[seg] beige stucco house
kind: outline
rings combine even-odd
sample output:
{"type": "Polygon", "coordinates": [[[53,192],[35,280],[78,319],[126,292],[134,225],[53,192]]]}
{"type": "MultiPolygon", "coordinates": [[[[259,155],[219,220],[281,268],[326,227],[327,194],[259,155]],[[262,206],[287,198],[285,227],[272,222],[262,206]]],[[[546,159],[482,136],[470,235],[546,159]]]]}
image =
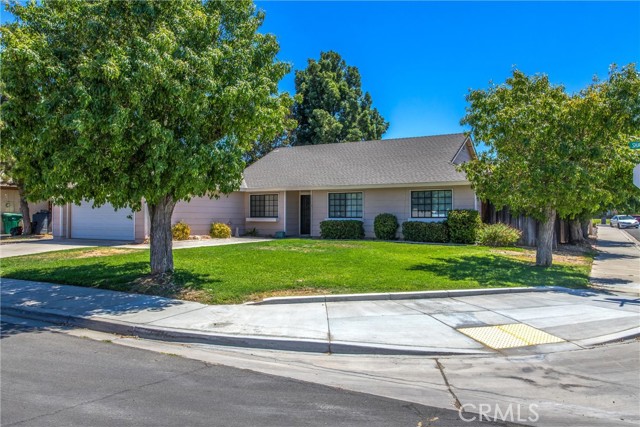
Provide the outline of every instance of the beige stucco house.
{"type": "MultiPolygon", "coordinates": [[[[381,213],[393,213],[400,221],[443,221],[450,209],[479,209],[479,203],[464,173],[457,171],[456,166],[476,156],[471,140],[464,133],[434,136],[281,148],[275,150],[246,169],[240,190],[218,199],[198,198],[177,204],[173,216],[173,222],[184,221],[191,226],[192,234],[208,234],[211,222],[223,222],[230,225],[233,233],[240,235],[254,229],[259,235],[270,236],[282,231],[287,236],[320,236],[320,222],[329,219],[355,219],[363,221],[366,237],[374,237],[373,224],[375,216],[381,213]]],[[[149,233],[149,222],[146,209],[136,212],[121,210],[115,212],[109,204],[93,210],[89,202],[80,206],[70,205],[55,208],[53,216],[54,237],[71,238],[87,238],[142,241],[149,233]]]]}

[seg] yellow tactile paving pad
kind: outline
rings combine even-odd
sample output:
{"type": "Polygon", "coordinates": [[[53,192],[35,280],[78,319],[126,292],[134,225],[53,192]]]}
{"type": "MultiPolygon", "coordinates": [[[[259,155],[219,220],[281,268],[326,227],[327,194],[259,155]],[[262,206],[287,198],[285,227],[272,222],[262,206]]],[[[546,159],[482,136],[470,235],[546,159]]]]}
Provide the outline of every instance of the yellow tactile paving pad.
{"type": "Polygon", "coordinates": [[[493,349],[501,349],[553,343],[565,342],[564,340],[530,326],[523,324],[515,323],[517,324],[510,324],[482,327],[459,328],[458,331],[480,342],[493,349]]]}

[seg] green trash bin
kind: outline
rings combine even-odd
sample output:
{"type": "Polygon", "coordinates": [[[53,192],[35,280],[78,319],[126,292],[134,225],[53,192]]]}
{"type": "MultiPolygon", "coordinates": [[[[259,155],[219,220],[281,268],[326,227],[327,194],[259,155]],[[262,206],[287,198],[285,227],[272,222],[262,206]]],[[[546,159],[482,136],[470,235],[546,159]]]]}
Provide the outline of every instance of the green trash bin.
{"type": "Polygon", "coordinates": [[[5,234],[10,234],[12,229],[19,226],[22,219],[22,214],[14,213],[3,213],[2,216],[3,230],[5,234]]]}

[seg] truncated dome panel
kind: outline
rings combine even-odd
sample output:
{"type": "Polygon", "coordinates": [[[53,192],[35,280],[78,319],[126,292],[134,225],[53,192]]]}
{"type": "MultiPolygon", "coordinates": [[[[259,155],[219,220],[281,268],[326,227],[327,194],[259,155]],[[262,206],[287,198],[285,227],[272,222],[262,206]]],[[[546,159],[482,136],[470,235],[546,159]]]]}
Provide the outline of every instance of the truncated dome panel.
{"type": "Polygon", "coordinates": [[[524,324],[510,324],[482,327],[459,328],[458,331],[476,340],[493,349],[501,349],[553,343],[565,342],[564,340],[540,330],[524,324]]]}

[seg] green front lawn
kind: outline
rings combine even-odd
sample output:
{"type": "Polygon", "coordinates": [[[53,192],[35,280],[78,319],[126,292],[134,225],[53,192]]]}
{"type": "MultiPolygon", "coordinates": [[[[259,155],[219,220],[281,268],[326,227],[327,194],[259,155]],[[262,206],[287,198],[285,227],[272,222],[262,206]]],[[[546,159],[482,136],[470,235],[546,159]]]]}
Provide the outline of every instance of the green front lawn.
{"type": "Polygon", "coordinates": [[[43,281],[170,296],[210,303],[237,303],[277,295],[305,295],[327,293],[356,293],[412,291],[546,285],[573,287],[587,286],[592,256],[588,255],[557,256],[551,269],[535,268],[533,251],[521,249],[498,249],[476,246],[425,245],[374,241],[334,241],[286,239],[268,242],[174,250],[176,272],[172,282],[159,285],[149,284],[148,251],[107,248],[93,248],[66,251],[3,259],[0,271],[2,277],[43,281]]]}

